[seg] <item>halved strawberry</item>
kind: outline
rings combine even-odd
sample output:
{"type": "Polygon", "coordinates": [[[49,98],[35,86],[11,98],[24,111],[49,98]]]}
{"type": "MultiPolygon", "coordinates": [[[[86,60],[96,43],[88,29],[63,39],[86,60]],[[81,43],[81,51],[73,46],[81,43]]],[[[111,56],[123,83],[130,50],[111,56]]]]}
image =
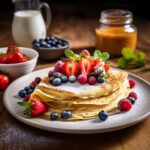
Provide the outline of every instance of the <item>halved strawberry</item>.
{"type": "Polygon", "coordinates": [[[11,45],[9,46],[8,46],[7,50],[7,54],[9,54],[15,52],[19,52],[19,48],[17,46],[11,45]]]}
{"type": "Polygon", "coordinates": [[[34,98],[32,99],[27,102],[18,102],[18,104],[26,108],[24,111],[24,113],[29,115],[30,116],[38,116],[42,114],[43,113],[48,110],[48,106],[46,105],[38,99],[36,98],[34,98]]]}
{"type": "Polygon", "coordinates": [[[75,77],[78,73],[78,62],[70,60],[69,61],[65,61],[62,67],[62,70],[64,74],[68,77],[71,75],[75,75],[75,77]]]}
{"type": "Polygon", "coordinates": [[[6,63],[7,56],[5,55],[0,55],[0,63],[4,64],[5,63],[6,63]]]}
{"type": "Polygon", "coordinates": [[[95,59],[94,62],[94,69],[96,69],[104,64],[104,62],[100,59],[95,59]]]}
{"type": "Polygon", "coordinates": [[[14,52],[10,54],[7,56],[6,62],[9,63],[18,63],[25,62],[28,60],[23,56],[24,55],[19,52],[14,52]]]}
{"type": "Polygon", "coordinates": [[[91,72],[93,68],[94,62],[92,58],[81,58],[79,62],[79,65],[81,73],[85,75],[86,76],[88,76],[91,72]]]}

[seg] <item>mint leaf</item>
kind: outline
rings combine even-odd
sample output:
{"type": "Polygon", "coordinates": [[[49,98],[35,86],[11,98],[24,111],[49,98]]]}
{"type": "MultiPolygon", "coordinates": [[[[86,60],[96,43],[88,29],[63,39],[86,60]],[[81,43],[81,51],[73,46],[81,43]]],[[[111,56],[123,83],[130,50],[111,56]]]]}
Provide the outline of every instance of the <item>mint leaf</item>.
{"type": "Polygon", "coordinates": [[[101,53],[100,57],[102,60],[106,60],[109,59],[110,56],[108,52],[105,52],[101,53]]]}
{"type": "Polygon", "coordinates": [[[144,52],[140,51],[138,51],[136,55],[137,55],[137,59],[141,60],[145,60],[145,56],[144,52]]]}
{"type": "Polygon", "coordinates": [[[135,59],[135,55],[132,49],[128,48],[123,48],[122,50],[122,54],[124,58],[128,60],[132,60],[135,59]]]}
{"type": "Polygon", "coordinates": [[[118,63],[119,67],[123,69],[126,68],[127,68],[128,64],[128,61],[124,58],[122,57],[118,59],[118,63]]]}
{"type": "Polygon", "coordinates": [[[76,61],[80,60],[80,56],[76,54],[74,54],[74,52],[72,50],[66,49],[65,52],[66,57],[72,60],[76,61]]]}
{"type": "Polygon", "coordinates": [[[25,107],[26,105],[27,107],[27,102],[17,102],[18,104],[25,107]]]}
{"type": "Polygon", "coordinates": [[[86,58],[88,56],[83,53],[81,53],[80,56],[82,58],[86,58]]]}
{"type": "Polygon", "coordinates": [[[95,50],[93,56],[94,59],[100,59],[101,53],[99,50],[95,50]]]}

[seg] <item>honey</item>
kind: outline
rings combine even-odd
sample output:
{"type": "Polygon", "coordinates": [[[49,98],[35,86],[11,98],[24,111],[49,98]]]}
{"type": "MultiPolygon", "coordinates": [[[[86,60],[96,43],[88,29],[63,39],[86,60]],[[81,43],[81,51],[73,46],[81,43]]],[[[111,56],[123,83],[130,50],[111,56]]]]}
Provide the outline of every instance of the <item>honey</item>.
{"type": "Polygon", "coordinates": [[[106,51],[110,53],[112,57],[113,56],[117,56],[121,55],[121,51],[125,46],[134,50],[136,48],[137,36],[137,31],[135,27],[132,23],[132,14],[130,11],[120,10],[107,10],[103,12],[102,12],[100,21],[101,23],[101,24],[100,28],[96,29],[96,48],[100,50],[101,51],[106,51]]]}

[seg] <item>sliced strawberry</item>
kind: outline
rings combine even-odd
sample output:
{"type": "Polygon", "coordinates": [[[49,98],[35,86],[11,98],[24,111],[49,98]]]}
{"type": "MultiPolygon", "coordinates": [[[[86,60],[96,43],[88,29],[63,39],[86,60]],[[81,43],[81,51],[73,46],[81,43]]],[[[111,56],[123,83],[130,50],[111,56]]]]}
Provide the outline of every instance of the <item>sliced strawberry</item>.
{"type": "Polygon", "coordinates": [[[104,67],[106,73],[108,73],[109,69],[110,69],[110,65],[109,64],[105,64],[104,67]]]}
{"type": "Polygon", "coordinates": [[[62,67],[62,70],[64,74],[68,77],[71,75],[75,75],[76,76],[78,72],[78,63],[75,61],[68,61],[64,62],[64,63],[62,67]]]}
{"type": "Polygon", "coordinates": [[[2,64],[6,63],[7,56],[5,55],[0,55],[0,63],[2,64]]]}
{"type": "Polygon", "coordinates": [[[91,72],[93,68],[93,65],[94,63],[92,58],[81,58],[79,62],[79,66],[80,68],[81,74],[85,74],[83,75],[88,76],[91,72]]]}
{"type": "Polygon", "coordinates": [[[7,56],[7,58],[6,62],[9,63],[18,63],[25,62],[28,60],[23,56],[24,55],[19,52],[14,52],[10,54],[7,56]]]}
{"type": "Polygon", "coordinates": [[[104,62],[100,59],[95,59],[94,62],[94,69],[96,69],[104,64],[104,62]]]}
{"type": "Polygon", "coordinates": [[[13,45],[9,45],[11,46],[8,46],[7,50],[7,54],[9,54],[15,52],[19,52],[19,48],[13,45]]]}
{"type": "Polygon", "coordinates": [[[18,102],[18,104],[26,108],[24,111],[24,113],[29,115],[30,116],[38,116],[42,114],[43,113],[48,110],[48,106],[46,105],[38,99],[36,98],[34,98],[32,99],[27,102],[26,101],[22,102],[18,102]]]}

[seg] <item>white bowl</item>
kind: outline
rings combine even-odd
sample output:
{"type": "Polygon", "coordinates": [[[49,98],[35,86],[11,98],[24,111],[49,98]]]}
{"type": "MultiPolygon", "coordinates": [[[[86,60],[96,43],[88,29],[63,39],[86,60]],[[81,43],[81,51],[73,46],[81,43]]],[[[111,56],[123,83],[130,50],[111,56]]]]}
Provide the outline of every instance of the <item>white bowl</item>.
{"type": "MultiPolygon", "coordinates": [[[[0,71],[4,71],[4,72],[8,73],[8,74],[12,80],[13,80],[25,74],[32,72],[35,67],[39,56],[38,52],[33,49],[29,48],[21,47],[19,47],[19,49],[21,53],[26,55],[30,57],[30,60],[26,62],[21,63],[9,64],[0,64],[0,71]]],[[[1,52],[5,53],[7,49],[7,47],[3,47],[5,48],[0,48],[0,52],[1,52]]]]}

